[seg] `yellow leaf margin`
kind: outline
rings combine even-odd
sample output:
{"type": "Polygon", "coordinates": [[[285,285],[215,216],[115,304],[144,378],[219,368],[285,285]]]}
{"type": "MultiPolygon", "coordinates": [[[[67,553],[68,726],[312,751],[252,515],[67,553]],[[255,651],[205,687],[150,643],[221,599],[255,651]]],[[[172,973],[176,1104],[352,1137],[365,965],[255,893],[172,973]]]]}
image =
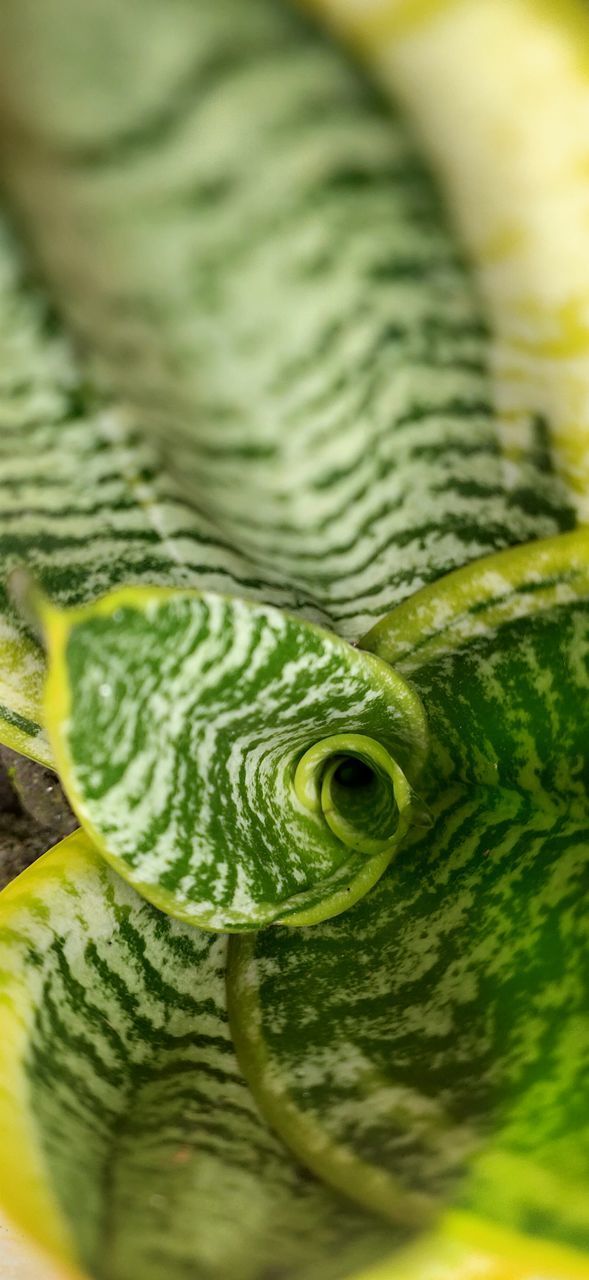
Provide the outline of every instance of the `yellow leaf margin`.
{"type": "Polygon", "coordinates": [[[305,0],[305,4],[356,47],[385,88],[407,111],[439,176],[463,242],[478,270],[480,286],[490,319],[495,396],[506,462],[513,464],[533,446],[534,415],[546,419],[552,462],[583,522],[589,520],[589,12],[576,0],[305,0]]]}

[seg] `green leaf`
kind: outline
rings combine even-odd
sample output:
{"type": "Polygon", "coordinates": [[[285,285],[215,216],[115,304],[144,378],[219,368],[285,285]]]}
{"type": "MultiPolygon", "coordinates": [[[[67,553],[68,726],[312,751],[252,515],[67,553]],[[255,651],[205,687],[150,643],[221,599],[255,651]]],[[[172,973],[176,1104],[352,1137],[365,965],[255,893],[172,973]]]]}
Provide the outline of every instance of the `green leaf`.
{"type": "MultiPolygon", "coordinates": [[[[35,0],[8,0],[2,44],[3,101],[18,135],[12,150],[8,122],[4,130],[6,185],[84,356],[74,360],[55,315],[37,295],[4,234],[0,243],[0,485],[0,580],[15,563],[29,564],[55,603],[74,606],[125,583],[187,586],[263,600],[319,621],[353,640],[418,586],[492,549],[568,527],[574,518],[542,448],[506,471],[491,406],[485,321],[436,193],[405,122],[381,103],[339,53],[293,11],[275,0],[209,0],[176,5],[173,24],[161,4],[80,6],[67,0],[54,0],[41,17],[35,0]]],[[[40,728],[41,655],[1,591],[2,736],[48,763],[49,750],[40,728]]]]}
{"type": "Polygon", "coordinates": [[[83,835],[75,834],[39,861],[0,895],[0,1101],[1,1201],[14,1220],[57,1260],[98,1280],[160,1280],[164,1274],[170,1280],[267,1280],[272,1274],[288,1280],[336,1280],[388,1255],[408,1234],[393,1230],[325,1188],[297,1164],[260,1118],[236,1061],[228,1028],[225,995],[226,938],[201,933],[166,917],[137,896],[97,855],[83,835]]]}
{"type": "Polygon", "coordinates": [[[357,650],[330,633],[270,608],[212,595],[138,588],[124,590],[69,614],[40,604],[49,656],[45,717],[61,778],[84,826],[111,863],[146,897],[174,915],[205,927],[237,930],[285,919],[294,924],[308,924],[346,909],[378,879],[411,823],[412,783],[419,775],[427,748],[427,731],[420,699],[386,662],[357,650]]]}
{"type": "Polygon", "coordinates": [[[409,675],[424,701],[433,744],[423,784],[434,827],[407,840],[373,892],[342,918],[302,932],[278,929],[232,944],[232,1010],[236,1040],[249,1082],[269,1117],[297,1153],[340,1188],[398,1221],[430,1221],[447,1206],[466,1210],[499,1225],[587,1252],[589,1248],[589,974],[585,960],[589,874],[589,534],[584,531],[484,560],[419,593],[376,628],[366,642],[409,675]]]}
{"type": "MultiPolygon", "coordinates": [[[[174,5],[174,19],[110,3],[88,15],[77,6],[54,0],[50,21],[26,0],[18,0],[2,35],[6,101],[17,127],[7,186],[84,354],[71,399],[60,396],[72,377],[54,317],[29,325],[30,285],[17,285],[26,320],[1,300],[4,352],[23,344],[24,389],[3,359],[10,392],[0,403],[23,535],[0,528],[6,565],[29,560],[54,603],[76,605],[122,582],[158,582],[253,597],[319,620],[351,640],[419,585],[496,547],[569,526],[574,518],[550,469],[549,447],[505,470],[490,406],[486,334],[466,273],[403,121],[392,121],[340,59],[293,15],[266,0],[174,5]],[[57,482],[51,497],[42,494],[47,469],[57,482]]],[[[526,779],[518,724],[503,728],[487,676],[464,703],[459,669],[446,653],[421,690],[437,728],[428,785],[435,826],[426,838],[418,832],[371,896],[341,921],[305,934],[309,967],[292,963],[302,989],[282,1030],[271,999],[251,1029],[257,1054],[270,1034],[287,1049],[264,1074],[264,1097],[282,1080],[281,1123],[288,1129],[290,1092],[299,1130],[286,1133],[315,1164],[320,1135],[325,1174],[396,1216],[425,1225],[438,1203],[458,1203],[453,1181],[472,1130],[476,1156],[466,1157],[465,1204],[570,1241],[583,1239],[582,1158],[571,1146],[570,1117],[540,1049],[539,1104],[524,1069],[555,995],[523,970],[531,947],[517,951],[518,930],[535,944],[536,906],[554,922],[564,902],[565,937],[549,941],[547,964],[569,1040],[556,1050],[575,1078],[578,1044],[573,1033],[576,920],[555,876],[557,839],[566,839],[564,869],[577,889],[575,830],[583,836],[584,809],[574,762],[561,769],[562,726],[538,667],[543,746],[559,744],[526,779]],[[458,892],[473,871],[462,920],[441,904],[442,927],[459,943],[428,1006],[406,1002],[430,952],[428,903],[440,903],[448,878],[458,892]],[[474,979],[487,963],[468,920],[478,890],[497,989],[484,990],[474,1038],[452,982],[452,961],[474,979]],[[391,1079],[390,1038],[402,1017],[417,1018],[409,1084],[391,1079]],[[476,855],[488,830],[491,890],[506,907],[506,969],[516,1002],[493,947],[502,945],[476,855]],[[322,1052],[301,1064],[293,1051],[292,1016],[309,1034],[325,1005],[322,1052]],[[476,1105],[479,1076],[489,1092],[493,1134],[483,1133],[476,1105]],[[460,771],[465,754],[455,710],[465,710],[466,742],[476,748],[474,774],[460,771]],[[484,1055],[495,1011],[499,1028],[498,1081],[484,1055]],[[525,874],[525,887],[501,878],[512,852],[511,833],[525,874]],[[474,1040],[474,1073],[453,1075],[455,1054],[474,1040]],[[448,1101],[427,1093],[449,1060],[453,1085],[448,1101]],[[391,1088],[397,1110],[389,1147],[379,1127],[391,1088]],[[513,744],[515,765],[498,784],[492,769],[513,744]],[[361,924],[334,964],[332,943],[361,924]],[[320,1112],[307,1126],[315,1068],[320,1112]],[[385,1020],[382,1046],[369,1019],[379,1007],[385,1020]],[[561,984],[558,945],[570,963],[561,984]],[[548,898],[533,877],[546,870],[548,898]],[[415,873],[415,858],[429,871],[425,883],[415,873]],[[332,1038],[331,1001],[341,1030],[332,1038]]],[[[95,984],[89,1031],[58,1017],[46,1076],[4,1073],[13,1091],[3,1117],[22,1118],[13,1169],[27,1169],[33,1095],[45,1109],[43,1159],[54,1161],[49,1193],[43,1161],[23,1195],[33,1231],[50,1219],[54,1249],[68,1253],[70,1230],[79,1231],[97,1274],[109,1264],[97,1245],[111,1146],[100,1146],[101,1108],[83,1106],[117,1077],[102,982],[95,984]],[[49,1197],[67,1186],[69,1233],[49,1197]],[[80,1212],[80,1170],[90,1171],[80,1212]],[[66,1052],[81,1072],[63,1071],[66,1052]]],[[[144,1195],[162,1120],[138,1071],[112,1112],[133,1177],[120,1177],[121,1275],[144,1270],[141,1251],[170,1250],[182,1236],[144,1195]],[[149,1105],[128,1137],[124,1120],[136,1094],[149,1105]]],[[[343,767],[339,731],[335,763],[313,756],[291,774],[295,793],[323,806],[330,849],[352,830],[367,865],[374,852],[366,846],[366,742],[343,767]]],[[[7,641],[6,732],[48,759],[39,731],[39,653],[6,605],[1,617],[7,641]]],[[[66,875],[68,969],[55,969],[62,1009],[86,1007],[86,939],[103,918],[103,893],[79,892],[66,875]]],[[[385,837],[400,790],[395,743],[377,797],[385,837]]],[[[19,1004],[1,1049],[22,1045],[28,1007],[41,1028],[52,1006],[19,1004]]],[[[543,659],[574,648],[571,616],[538,639],[543,659]]],[[[252,1230],[218,1272],[257,1266],[260,1236],[252,1230]]],[[[297,947],[280,933],[253,944],[249,981],[256,980],[262,947],[297,947]]],[[[340,1247],[337,1225],[321,1258],[299,1263],[306,1277],[340,1247]]],[[[92,865],[121,903],[131,892],[103,866],[92,865]]],[[[41,946],[25,971],[32,983],[55,952],[41,946]]],[[[178,1247],[184,1274],[194,1274],[193,1237],[178,1247]]],[[[282,978],[278,953],[264,959],[264,984],[282,978]]],[[[166,988],[157,1013],[167,1027],[178,1013],[166,988]]],[[[35,896],[30,919],[47,926],[47,904],[35,896]]],[[[129,1037],[141,1069],[141,1018],[129,1037]]],[[[275,1236],[260,1265],[268,1278],[277,1250],[275,1236]]],[[[257,1221],[246,1196],[238,1226],[257,1221]]],[[[224,1132],[219,1169],[232,1171],[224,1132]]],[[[514,631],[522,679],[528,659],[514,631]]],[[[224,1216],[218,1248],[232,1248],[224,1216]]],[[[489,652],[474,667],[489,673],[489,652]]]]}
{"type": "Polygon", "coordinates": [[[42,295],[31,287],[18,247],[4,223],[0,222],[0,354],[2,369],[0,401],[0,732],[3,741],[49,765],[54,761],[42,724],[42,694],[46,664],[41,646],[13,607],[5,587],[9,570],[26,563],[54,602],[67,607],[97,598],[107,590],[126,583],[186,586],[243,594],[295,609],[300,602],[291,591],[264,578],[261,583],[246,558],[226,544],[211,523],[174,491],[156,453],[137,430],[132,431],[126,414],[85,381],[68,343],[42,295]]]}

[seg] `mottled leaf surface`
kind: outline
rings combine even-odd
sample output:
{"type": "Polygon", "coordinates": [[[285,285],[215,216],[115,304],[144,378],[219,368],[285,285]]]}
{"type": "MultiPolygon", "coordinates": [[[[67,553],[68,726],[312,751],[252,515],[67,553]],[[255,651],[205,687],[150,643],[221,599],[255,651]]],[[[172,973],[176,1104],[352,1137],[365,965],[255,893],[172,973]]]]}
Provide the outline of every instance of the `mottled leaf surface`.
{"type": "MultiPolygon", "coordinates": [[[[59,325],[7,250],[0,319],[2,482],[12,503],[0,517],[0,547],[6,568],[26,561],[56,604],[77,605],[125,582],[187,586],[281,605],[352,640],[418,587],[491,550],[569,527],[575,518],[553,472],[546,423],[517,407],[521,449],[506,467],[490,403],[487,332],[460,255],[404,121],[390,115],[333,50],[289,10],[267,0],[80,5],[64,0],[7,0],[2,44],[7,185],[37,259],[80,347],[75,362],[59,325]]],[[[586,882],[586,587],[571,566],[580,543],[564,542],[569,563],[537,567],[514,590],[506,560],[485,569],[500,586],[458,606],[453,585],[416,598],[417,614],[398,611],[369,645],[416,682],[434,732],[424,785],[433,826],[414,831],[373,893],[343,918],[307,931],[278,931],[236,948],[233,997],[244,1064],[274,1124],[323,1177],[393,1219],[427,1229],[443,1205],[503,1226],[504,1274],[562,1274],[546,1241],[586,1248],[586,974],[581,964],[586,882]]],[[[6,902],[3,1151],[13,1156],[3,1192],[30,1230],[61,1256],[80,1257],[96,1277],[218,1276],[336,1278],[384,1253],[382,1234],[299,1173],[257,1117],[244,1085],[226,1085],[234,1070],[221,990],[224,946],[159,915],[88,851],[52,856],[6,902]]],[[[126,857],[167,824],[175,791],[158,754],[173,727],[172,704],[152,682],[148,662],[120,674],[150,715],[116,725],[103,649],[86,633],[78,651],[77,690],[107,731],[93,765],[91,743],[76,739],[82,784],[103,825],[117,821],[115,768],[122,768],[126,857]],[[146,726],[154,731],[148,764],[142,746],[146,726]]],[[[366,847],[366,752],[349,746],[343,749],[290,771],[293,793],[318,805],[324,870],[339,875],[350,828],[365,862],[389,855],[366,847]]],[[[1,615],[3,734],[16,745],[50,760],[40,726],[41,651],[4,601],[1,615]]],[[[426,1252],[399,1264],[403,1279],[464,1258],[435,1235],[426,1252]]],[[[206,816],[209,847],[226,853],[228,770],[206,816]]],[[[198,817],[208,793],[187,754],[179,770],[198,817]]],[[[378,791],[379,840],[396,820],[390,785],[378,791]]],[[[296,704],[280,694],[269,755],[274,768],[283,724],[296,704]]],[[[469,1255],[470,1276],[490,1268],[483,1244],[469,1255]]],[[[229,716],[221,656],[210,675],[229,716]]],[[[189,690],[186,746],[202,710],[189,690]]],[[[260,836],[255,775],[244,795],[260,836]]],[[[267,740],[268,706],[245,730],[267,740]]],[[[295,750],[322,749],[317,723],[295,750]]],[[[178,889],[186,867],[166,864],[178,889]]]]}
{"type": "Polygon", "coordinates": [[[96,855],[86,838],[76,834],[45,856],[0,895],[0,1152],[3,1205],[54,1256],[97,1280],[162,1280],[225,1280],[229,1274],[240,1280],[338,1280],[384,1257],[407,1237],[331,1193],[296,1163],[260,1117],[238,1067],[227,1024],[225,989],[226,938],[197,931],[170,919],[142,900],[96,855]]]}
{"type": "MultiPolygon", "coordinates": [[[[112,488],[95,490],[96,475],[76,453],[74,433],[46,421],[44,447],[63,494],[71,541],[48,548],[47,530],[36,524],[38,435],[14,432],[10,443],[30,538],[19,541],[19,558],[39,562],[38,543],[43,535],[48,588],[64,591],[63,574],[85,554],[89,597],[91,582],[126,564],[128,581],[144,580],[151,555],[153,581],[184,579],[199,587],[232,590],[300,608],[354,640],[397,602],[428,580],[498,547],[554,532],[574,519],[544,450],[532,443],[519,465],[506,467],[492,411],[486,322],[441,202],[405,121],[378,98],[335,48],[288,6],[271,0],[175,0],[173,23],[158,0],[144,8],[103,3],[82,9],[72,0],[29,0],[7,0],[4,26],[5,160],[10,195],[72,332],[82,340],[84,386],[99,372],[102,395],[123,405],[126,430],[157,443],[161,460],[127,454],[126,476],[157,475],[155,509],[140,486],[119,493],[121,453],[111,454],[101,432],[100,454],[112,488]],[[106,546],[87,517],[98,502],[110,537],[106,546]],[[75,519],[83,497],[73,489],[73,473],[84,476],[86,525],[75,519]],[[171,470],[184,491],[186,507],[165,477],[171,470]]],[[[37,385],[28,371],[20,411],[27,422],[37,385]]]]}
{"type": "Polygon", "coordinates": [[[589,539],[582,533],[490,558],[413,597],[368,637],[372,648],[400,661],[424,700],[433,742],[424,792],[433,818],[432,829],[410,838],[373,892],[344,917],[300,933],[279,929],[233,945],[233,1002],[236,1032],[251,1085],[293,1147],[347,1191],[400,1221],[428,1221],[446,1206],[459,1206],[505,1226],[579,1249],[589,1248],[589,1097],[589,989],[585,958],[589,877],[589,539]]]}
{"type": "Polygon", "coordinates": [[[42,293],[32,284],[21,253],[5,222],[0,225],[0,731],[4,742],[50,765],[54,761],[42,724],[41,708],[45,663],[39,640],[15,610],[6,589],[9,570],[26,564],[54,602],[67,607],[96,598],[108,590],[124,584],[192,586],[258,598],[317,616],[318,611],[265,574],[263,580],[250,562],[225,542],[221,534],[195,507],[179,495],[156,454],[139,430],[132,430],[124,408],[103,396],[85,377],[64,332],[42,293]]]}
{"type": "Polygon", "coordinates": [[[346,909],[377,880],[412,822],[412,783],[419,775],[427,751],[427,730],[422,705],[411,687],[385,661],[358,651],[336,636],[272,608],[188,592],[127,589],[70,614],[41,606],[51,667],[46,692],[46,718],[59,771],[82,822],[116,868],[157,905],[189,921],[214,928],[251,928],[281,918],[305,924],[346,909]]]}

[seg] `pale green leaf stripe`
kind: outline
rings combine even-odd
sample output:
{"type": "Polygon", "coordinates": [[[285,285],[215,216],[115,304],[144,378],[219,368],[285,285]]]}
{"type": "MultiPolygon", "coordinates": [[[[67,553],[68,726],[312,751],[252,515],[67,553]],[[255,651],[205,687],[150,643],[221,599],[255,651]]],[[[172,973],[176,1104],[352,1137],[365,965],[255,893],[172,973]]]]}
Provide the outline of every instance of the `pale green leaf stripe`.
{"type": "Polygon", "coordinates": [[[199,932],[163,916],[144,901],[101,861],[84,837],[76,834],[43,858],[0,896],[0,1124],[3,1204],[32,1236],[58,1259],[77,1261],[94,1280],[228,1280],[299,1280],[338,1280],[385,1256],[406,1237],[344,1201],[299,1167],[260,1117],[237,1065],[228,1028],[225,992],[225,938],[199,932]]]}
{"type": "Polygon", "coordinates": [[[45,717],[60,776],[84,826],[112,864],[150,900],[176,916],[208,928],[250,929],[279,920],[306,925],[348,908],[379,878],[413,819],[411,783],[418,779],[427,750],[427,728],[419,697],[387,663],[359,651],[331,633],[272,608],[208,594],[128,587],[80,610],[62,612],[40,603],[49,659],[45,717]]]}
{"type": "Polygon", "coordinates": [[[12,607],[5,588],[9,570],[26,563],[54,601],[65,606],[91,600],[122,583],[192,586],[256,597],[321,617],[320,613],[293,592],[272,583],[228,545],[210,522],[175,492],[152,449],[137,432],[132,432],[122,410],[105,402],[84,379],[45,299],[30,285],[17,245],[4,224],[0,225],[0,730],[3,740],[47,763],[53,763],[50,747],[40,724],[45,663],[41,648],[12,607]]]}
{"type": "Polygon", "coordinates": [[[589,880],[589,533],[582,532],[490,558],[418,594],[377,628],[370,642],[379,653],[400,656],[424,702],[433,745],[423,783],[434,826],[406,841],[377,887],[347,914],[308,931],[275,930],[232,944],[232,998],[236,1040],[250,1083],[274,1124],[303,1158],[358,1200],[378,1206],[394,1221],[427,1221],[446,1206],[459,1206],[500,1225],[589,1253],[589,972],[585,961],[589,880]]]}
{"type": "MultiPolygon", "coordinates": [[[[261,0],[206,0],[178,6],[172,24],[159,0],[145,14],[132,5],[103,5],[89,12],[68,0],[53,0],[50,21],[28,0],[7,0],[1,56],[10,111],[25,128],[7,161],[11,191],[58,297],[109,393],[104,408],[73,366],[62,339],[3,248],[0,311],[0,362],[6,382],[0,405],[4,450],[0,482],[10,485],[18,522],[2,504],[2,562],[29,561],[57,601],[77,603],[120,581],[179,583],[251,596],[304,612],[353,640],[414,588],[491,549],[565,528],[573,520],[550,469],[549,447],[537,423],[537,448],[519,470],[504,470],[489,402],[486,329],[438,199],[402,119],[391,115],[334,49],[284,4],[261,0]],[[161,463],[141,442],[150,437],[175,472],[188,500],[179,501],[161,463]],[[112,390],[126,402],[126,417],[109,405],[112,390]],[[36,74],[18,72],[23,51],[36,74]],[[69,30],[67,42],[52,38],[55,30],[69,30]]],[[[30,722],[38,719],[39,658],[2,605],[2,628],[8,653],[1,703],[30,722]]],[[[47,755],[37,735],[31,750],[47,755]]]]}

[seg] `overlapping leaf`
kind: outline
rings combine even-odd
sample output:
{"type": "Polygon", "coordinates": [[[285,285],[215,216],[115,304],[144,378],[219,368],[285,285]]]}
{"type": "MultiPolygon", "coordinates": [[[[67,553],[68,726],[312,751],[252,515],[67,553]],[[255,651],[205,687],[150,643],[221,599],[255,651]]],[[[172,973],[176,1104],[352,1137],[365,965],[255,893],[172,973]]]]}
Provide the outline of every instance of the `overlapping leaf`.
{"type": "Polygon", "coordinates": [[[157,912],[105,865],[83,836],[75,835],[53,850],[3,892],[0,901],[0,1125],[3,1204],[58,1259],[102,1280],[129,1280],[131,1276],[220,1279],[270,1276],[324,1280],[347,1275],[386,1255],[403,1238],[368,1213],[355,1210],[300,1168],[260,1118],[238,1067],[228,1030],[225,995],[225,938],[193,930],[157,912]]]}
{"type": "Polygon", "coordinates": [[[51,664],[46,695],[46,719],[60,775],[83,823],[113,865],[152,901],[174,915],[209,928],[250,929],[281,919],[308,924],[346,909],[378,879],[413,820],[412,782],[418,779],[427,750],[427,728],[419,697],[388,664],[357,650],[335,636],[273,609],[213,595],[137,588],[120,591],[71,614],[40,604],[51,664]]]}
{"type": "MultiPolygon", "coordinates": [[[[7,567],[27,559],[54,602],[77,605],[122,582],[186,585],[282,605],[352,639],[423,582],[494,548],[571,526],[575,518],[524,395],[517,466],[504,467],[487,385],[487,337],[463,267],[407,132],[303,22],[267,0],[172,6],[88,6],[8,2],[3,47],[8,183],[32,244],[82,345],[82,377],[26,282],[8,279],[4,344],[11,357],[4,413],[13,501],[27,512],[23,527],[0,523],[7,567]]],[[[586,1024],[579,942],[586,831],[584,706],[585,589],[583,539],[559,543],[552,580],[544,563],[514,585],[505,559],[395,611],[369,643],[418,683],[435,732],[428,780],[434,827],[416,832],[377,890],[339,922],[244,943],[235,962],[234,998],[245,1062],[273,1122],[327,1181],[427,1234],[415,1253],[398,1252],[386,1275],[421,1276],[446,1265],[451,1276],[584,1275],[586,1146],[581,1120],[586,1024]],[[497,683],[509,679],[515,713],[498,698],[497,683]],[[560,688],[548,675],[564,656],[570,666],[560,688]],[[464,1205],[430,1230],[437,1209],[464,1205]]],[[[341,1276],[386,1252],[397,1237],[304,1176],[261,1123],[234,1065],[222,991],[224,946],[163,917],[136,896],[81,842],[54,853],[2,900],[5,951],[4,1124],[10,1170],[3,1196],[42,1244],[106,1280],[134,1275],[341,1276]]],[[[319,753],[298,777],[300,795],[323,807],[334,857],[352,828],[366,857],[366,754],[347,775],[338,751],[326,770],[319,738],[289,744],[290,782],[304,747],[319,753]]],[[[8,657],[3,734],[48,760],[39,725],[39,651],[4,603],[1,641],[8,657]]],[[[77,671],[83,696],[93,679],[107,710],[113,662],[91,642],[77,671]]],[[[92,779],[89,740],[80,753],[86,801],[105,791],[107,745],[123,750],[110,723],[92,779]]],[[[387,836],[400,808],[394,786],[379,793],[387,836]]],[[[271,620],[279,615],[211,598],[211,609],[271,620]]],[[[165,691],[158,724],[165,740],[174,687],[165,691]]],[[[306,655],[310,628],[284,620],[306,655]]],[[[361,686],[365,659],[341,649],[361,686]]],[[[157,655],[173,664],[177,632],[157,655]]],[[[124,758],[141,772],[144,756],[132,746],[124,758]]],[[[339,644],[324,632],[317,644],[335,654],[339,644]]],[[[149,683],[151,657],[132,677],[149,683]]],[[[139,787],[139,804],[158,801],[139,787]]]]}
{"type": "Polygon", "coordinates": [[[63,331],[43,295],[31,283],[15,239],[3,223],[0,238],[0,354],[2,369],[0,409],[0,621],[0,730],[3,741],[49,764],[54,762],[42,724],[41,708],[45,661],[39,642],[13,607],[6,589],[10,569],[26,564],[56,604],[72,606],[96,598],[109,589],[128,583],[202,588],[262,598],[282,607],[296,608],[300,599],[266,575],[261,583],[248,559],[225,543],[218,529],[174,490],[156,455],[139,430],[131,430],[127,415],[86,380],[63,331]]]}
{"type": "MultiPolygon", "coordinates": [[[[421,582],[492,548],[568,525],[573,517],[555,479],[532,466],[507,485],[488,403],[485,332],[464,270],[402,120],[394,120],[327,43],[284,5],[227,1],[186,8],[151,91],[158,94],[138,131],[109,114],[111,139],[71,138],[69,128],[90,127],[89,101],[102,100],[107,69],[89,46],[75,85],[76,109],[69,127],[50,90],[57,82],[67,97],[67,75],[58,78],[60,48],[50,44],[34,93],[49,94],[45,110],[36,102],[37,140],[21,136],[29,107],[9,74],[16,151],[6,142],[9,187],[28,218],[30,234],[77,334],[83,336],[110,407],[90,412],[96,393],[78,384],[73,404],[64,403],[64,351],[42,348],[38,308],[21,300],[27,361],[56,394],[53,415],[22,429],[22,409],[35,402],[36,378],[24,385],[24,404],[8,437],[17,504],[28,513],[22,533],[3,539],[8,561],[30,559],[50,597],[60,604],[93,598],[101,582],[179,582],[252,596],[310,615],[352,638],[421,582]],[[158,459],[136,441],[154,440],[175,478],[153,477],[158,459]],[[50,446],[49,501],[37,454],[50,446]],[[121,407],[109,401],[124,396],[132,437],[121,435],[121,407]],[[86,463],[91,485],[79,499],[79,476],[86,463]],[[63,459],[62,417],[72,452],[63,459]],[[38,217],[42,190],[51,215],[38,217]],[[195,65],[181,76],[189,47],[195,65]]],[[[200,801],[192,856],[210,883],[197,889],[184,823],[177,848],[162,850],[147,801],[139,804],[136,787],[145,783],[145,755],[130,738],[123,751],[128,787],[118,786],[117,815],[104,812],[112,788],[101,781],[102,814],[67,764],[63,781],[109,855],[135,867],[134,882],[178,913],[232,927],[275,919],[296,891],[312,891],[316,875],[302,873],[299,848],[292,851],[291,880],[259,886],[254,910],[249,873],[226,844],[232,802],[219,821],[228,775],[215,775],[218,798],[203,824],[200,801]],[[214,862],[220,884],[211,892],[214,862]]],[[[38,656],[9,617],[7,646],[20,667],[31,656],[27,691],[6,714],[46,757],[37,729],[38,656]]],[[[128,62],[128,105],[136,102],[145,67],[129,36],[134,19],[125,11],[109,27],[109,39],[128,62]]],[[[315,847],[340,862],[354,841],[341,824],[315,847]]],[[[180,746],[170,756],[162,801],[169,817],[170,784],[188,765],[180,746]]],[[[158,631],[158,663],[169,671],[175,666],[175,637],[158,631]]],[[[327,735],[288,741],[288,762],[327,735]]],[[[79,681],[77,719],[94,727],[79,681]]],[[[184,694],[162,680],[162,707],[184,694]]],[[[334,889],[348,889],[359,867],[343,870],[334,889]]],[[[132,688],[149,683],[148,665],[135,667],[132,688]]],[[[96,751],[111,753],[112,731],[102,733],[96,751]]],[[[108,688],[106,649],[95,670],[108,688]]],[[[388,779],[382,802],[399,808],[388,779]]],[[[370,850],[382,866],[382,832],[370,850]]],[[[29,31],[31,57],[39,56],[38,36],[29,31]]],[[[359,731],[344,715],[337,731],[359,731]]],[[[65,3],[61,21],[80,21],[65,3]]],[[[246,840],[257,839],[264,812],[246,840]]],[[[27,5],[10,22],[27,22],[27,5]]],[[[386,727],[376,746],[388,751],[386,727]]],[[[186,750],[196,749],[187,727],[186,750]]],[[[391,812],[387,834],[398,828],[391,812]]]]}
{"type": "Polygon", "coordinates": [[[517,467],[534,444],[534,423],[538,427],[536,447],[561,477],[582,521],[589,517],[589,331],[585,314],[589,277],[586,168],[589,79],[586,51],[589,44],[588,10],[584,0],[376,0],[306,0],[306,6],[317,12],[361,53],[386,93],[407,109],[440,179],[463,243],[475,266],[490,322],[494,397],[505,453],[517,467]]]}
{"type": "Polygon", "coordinates": [[[585,1252],[589,1246],[589,1097],[589,996],[585,950],[589,877],[589,537],[583,532],[490,558],[415,596],[375,629],[367,643],[408,673],[423,697],[433,740],[427,797],[434,819],[433,829],[406,842],[382,881],[365,900],[340,919],[300,933],[279,928],[233,946],[234,1023],[250,1081],[275,1124],[299,1153],[362,1203],[377,1205],[395,1221],[428,1221],[448,1205],[458,1205],[501,1225],[585,1252]]]}
{"type": "Polygon", "coordinates": [[[123,397],[135,427],[155,440],[190,500],[259,572],[315,600],[324,620],[353,640],[416,586],[500,546],[557,531],[573,520],[565,497],[532,443],[526,469],[508,475],[502,465],[486,367],[489,341],[482,315],[435,191],[403,119],[391,113],[321,37],[285,4],[265,0],[176,3],[175,22],[158,52],[134,9],[94,6],[91,18],[68,0],[51,0],[54,27],[69,30],[68,44],[51,40],[28,0],[9,5],[4,57],[15,144],[4,138],[9,187],[62,305],[108,389],[123,397]],[[16,70],[24,51],[40,67],[34,85],[16,70]],[[125,65],[125,95],[111,88],[113,62],[125,65]],[[74,84],[67,70],[72,44],[81,48],[74,84]]]}

